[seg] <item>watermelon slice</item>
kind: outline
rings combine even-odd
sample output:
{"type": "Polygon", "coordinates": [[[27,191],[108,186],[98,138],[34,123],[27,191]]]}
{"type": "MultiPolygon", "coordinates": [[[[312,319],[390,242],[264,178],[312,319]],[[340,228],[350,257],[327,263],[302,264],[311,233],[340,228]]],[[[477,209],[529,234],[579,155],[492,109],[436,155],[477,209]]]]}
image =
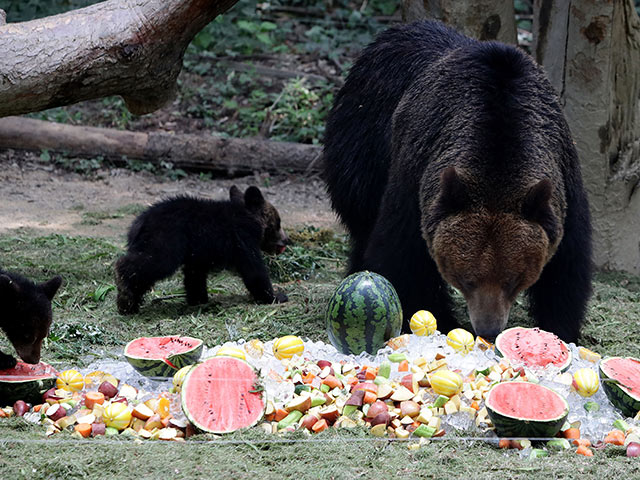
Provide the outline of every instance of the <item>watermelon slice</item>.
{"type": "Polygon", "coordinates": [[[514,437],[539,437],[546,438],[555,436],[559,431],[567,418],[569,411],[568,403],[561,395],[549,388],[529,382],[513,381],[498,383],[490,390],[485,403],[489,416],[499,436],[514,437]]]}
{"type": "Polygon", "coordinates": [[[210,358],[190,369],[183,383],[181,393],[182,408],[186,416],[195,427],[205,432],[216,433],[227,433],[255,425],[263,416],[266,404],[258,375],[249,364],[235,357],[221,356],[210,358]]]}
{"type": "Polygon", "coordinates": [[[605,392],[611,403],[623,413],[626,417],[634,417],[640,409],[640,360],[628,357],[611,357],[602,360],[599,367],[600,375],[605,392]]]}
{"type": "Polygon", "coordinates": [[[572,360],[572,356],[567,344],[554,334],[537,328],[514,327],[506,330],[499,334],[495,342],[495,350],[497,354],[506,358],[514,365],[538,369],[553,365],[563,372],[569,368],[572,360]]]}
{"type": "Polygon", "coordinates": [[[198,362],[203,350],[203,341],[192,337],[176,336],[167,336],[163,337],[142,337],[129,342],[124,349],[124,354],[126,358],[133,367],[145,376],[171,377],[176,371],[185,366],[198,362]]]}
{"type": "Polygon", "coordinates": [[[16,400],[23,400],[27,402],[36,403],[42,402],[42,394],[51,388],[55,386],[58,371],[50,365],[43,362],[36,364],[30,364],[19,361],[14,368],[0,370],[0,406],[12,405],[16,400]]]}

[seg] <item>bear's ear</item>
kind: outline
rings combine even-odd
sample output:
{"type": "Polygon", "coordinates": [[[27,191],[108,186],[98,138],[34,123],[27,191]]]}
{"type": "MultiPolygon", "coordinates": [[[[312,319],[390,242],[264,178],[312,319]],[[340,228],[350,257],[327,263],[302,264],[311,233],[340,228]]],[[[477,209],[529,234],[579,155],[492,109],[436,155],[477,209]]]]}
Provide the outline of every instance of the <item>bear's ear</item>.
{"type": "Polygon", "coordinates": [[[438,201],[438,209],[443,213],[450,215],[461,211],[470,203],[470,199],[467,190],[466,186],[458,174],[455,168],[451,166],[444,169],[441,175],[440,195],[438,201]]]}
{"type": "Polygon", "coordinates": [[[0,277],[0,296],[5,296],[5,295],[9,296],[18,295],[21,289],[20,289],[19,285],[15,282],[7,275],[2,274],[0,277]]]}
{"type": "Polygon", "coordinates": [[[56,276],[46,282],[41,284],[40,283],[40,287],[43,291],[49,300],[52,300],[62,283],[62,279],[60,276],[56,276]]]}
{"type": "Polygon", "coordinates": [[[230,199],[232,203],[240,204],[243,205],[244,203],[244,198],[242,193],[238,187],[234,185],[230,188],[230,199]]]}
{"type": "Polygon", "coordinates": [[[547,234],[551,243],[555,241],[557,234],[557,221],[550,204],[553,187],[552,182],[548,179],[543,179],[530,188],[525,197],[522,206],[522,215],[527,220],[540,224],[547,234]]]}
{"type": "Polygon", "coordinates": [[[265,200],[261,192],[258,187],[252,186],[247,188],[244,195],[244,202],[247,208],[252,211],[257,211],[262,209],[265,204],[265,200]]]}

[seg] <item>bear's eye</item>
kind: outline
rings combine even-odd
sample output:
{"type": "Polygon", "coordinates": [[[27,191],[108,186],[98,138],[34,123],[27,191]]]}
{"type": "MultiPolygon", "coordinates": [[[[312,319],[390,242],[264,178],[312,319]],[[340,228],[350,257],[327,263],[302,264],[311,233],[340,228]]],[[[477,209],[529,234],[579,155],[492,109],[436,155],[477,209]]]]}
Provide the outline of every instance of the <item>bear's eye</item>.
{"type": "Polygon", "coordinates": [[[464,291],[469,291],[473,290],[477,287],[477,283],[475,281],[467,279],[459,279],[459,283],[461,287],[464,291]]]}

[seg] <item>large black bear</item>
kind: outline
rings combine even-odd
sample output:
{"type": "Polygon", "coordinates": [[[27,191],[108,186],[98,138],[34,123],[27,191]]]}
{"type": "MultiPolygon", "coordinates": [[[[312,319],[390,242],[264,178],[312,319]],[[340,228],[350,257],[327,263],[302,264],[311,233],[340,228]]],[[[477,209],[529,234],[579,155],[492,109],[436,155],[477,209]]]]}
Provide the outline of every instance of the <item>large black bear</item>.
{"type": "Polygon", "coordinates": [[[156,282],[173,274],[179,267],[183,267],[185,291],[188,305],[207,303],[207,276],[210,271],[233,268],[240,274],[248,290],[257,301],[264,303],[281,303],[287,301],[287,297],[283,292],[274,293],[267,269],[263,261],[261,250],[273,254],[282,253],[289,240],[283,229],[278,211],[263,196],[259,188],[252,186],[243,193],[234,185],[230,190],[230,201],[219,201],[182,196],[162,201],[152,206],[139,215],[132,224],[128,233],[128,251],[126,255],[118,259],[115,265],[116,284],[118,288],[117,307],[121,314],[137,313],[143,298],[156,282]]]}
{"type": "Polygon", "coordinates": [[[361,53],[336,98],[326,128],[323,174],[333,206],[352,237],[349,272],[369,269],[389,278],[399,294],[406,320],[417,310],[428,309],[436,316],[440,330],[446,332],[456,326],[447,282],[457,288],[465,297],[470,319],[476,334],[492,339],[506,326],[511,305],[519,292],[527,290],[531,315],[539,327],[554,332],[566,341],[576,341],[591,291],[591,231],[589,210],[575,147],[555,93],[541,68],[525,53],[512,46],[494,42],[478,42],[434,21],[421,22],[389,28],[361,53]]]}
{"type": "MultiPolygon", "coordinates": [[[[0,270],[0,327],[14,347],[18,355],[24,362],[35,364],[40,361],[41,349],[44,338],[48,335],[52,319],[51,301],[62,283],[62,277],[56,276],[44,283],[38,284],[17,273],[0,270]]],[[[17,361],[12,355],[0,352],[0,369],[12,368],[16,365],[17,361]]]]}

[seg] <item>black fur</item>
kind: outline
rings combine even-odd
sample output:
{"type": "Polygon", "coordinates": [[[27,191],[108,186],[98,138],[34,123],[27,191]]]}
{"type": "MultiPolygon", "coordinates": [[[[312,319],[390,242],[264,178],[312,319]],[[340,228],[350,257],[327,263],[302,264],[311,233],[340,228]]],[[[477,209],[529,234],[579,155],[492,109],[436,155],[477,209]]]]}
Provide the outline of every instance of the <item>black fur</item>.
{"type": "Polygon", "coordinates": [[[523,52],[514,47],[494,42],[477,42],[437,22],[425,21],[390,28],[364,49],[335,100],[326,128],[323,174],[332,205],[352,237],[349,273],[369,268],[387,277],[398,290],[406,320],[417,310],[425,308],[433,311],[443,332],[456,326],[447,282],[442,278],[430,247],[441,221],[457,212],[506,212],[540,224],[547,234],[553,254],[536,283],[528,291],[530,311],[537,324],[573,342],[577,337],[591,291],[591,232],[589,211],[575,148],[555,93],[541,69],[523,52]]]}
{"type": "MultiPolygon", "coordinates": [[[[62,282],[62,278],[57,276],[42,284],[37,284],[19,274],[0,270],[0,304],[2,308],[0,315],[0,326],[14,347],[19,357],[25,362],[35,364],[40,361],[42,341],[48,334],[52,319],[51,301],[62,282]]],[[[13,368],[16,364],[16,358],[0,351],[0,369],[13,368]]]]}
{"type": "Polygon", "coordinates": [[[245,285],[256,301],[264,303],[284,302],[288,299],[284,293],[274,293],[261,252],[279,253],[284,249],[288,239],[280,225],[280,218],[275,208],[265,200],[257,187],[249,187],[243,195],[235,186],[230,189],[230,201],[217,201],[187,197],[179,197],[157,203],[138,216],[131,225],[128,235],[128,252],[116,262],[115,269],[118,291],[117,304],[119,312],[123,314],[137,313],[145,292],[150,290],[156,282],[173,274],[179,267],[183,267],[187,303],[192,305],[208,302],[206,281],[209,271],[233,268],[241,275],[245,285]]]}

